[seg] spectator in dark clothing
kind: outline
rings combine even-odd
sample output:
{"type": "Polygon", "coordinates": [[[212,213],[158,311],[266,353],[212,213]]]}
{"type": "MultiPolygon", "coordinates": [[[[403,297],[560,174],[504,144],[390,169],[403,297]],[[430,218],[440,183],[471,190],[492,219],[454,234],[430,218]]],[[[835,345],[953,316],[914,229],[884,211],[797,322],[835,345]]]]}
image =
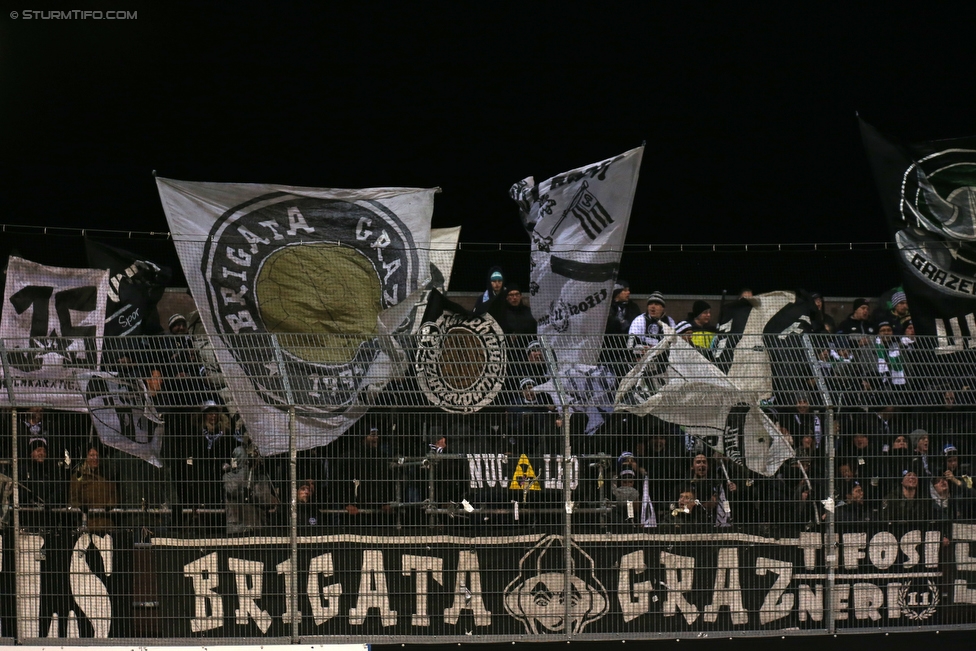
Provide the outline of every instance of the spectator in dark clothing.
{"type": "Polygon", "coordinates": [[[338,500],[346,512],[344,523],[362,526],[385,527],[393,524],[393,504],[395,493],[393,478],[389,468],[391,453],[386,443],[382,441],[377,428],[373,427],[368,433],[357,440],[353,437],[337,462],[336,491],[338,500]]]}
{"type": "Polygon", "coordinates": [[[244,446],[236,446],[232,452],[230,467],[222,476],[225,499],[226,531],[232,535],[253,535],[261,532],[269,523],[270,514],[276,509],[279,501],[269,478],[261,467],[259,458],[252,458],[244,446]]]}
{"type": "Polygon", "coordinates": [[[40,509],[40,511],[25,511],[21,517],[21,525],[26,528],[46,529],[57,524],[58,519],[50,510],[62,508],[66,505],[67,476],[66,470],[55,461],[47,456],[48,447],[46,438],[38,436],[29,440],[28,447],[29,459],[20,463],[21,505],[40,509]]]}
{"type": "Polygon", "coordinates": [[[863,298],[857,298],[853,304],[854,310],[848,317],[838,325],[837,333],[848,336],[852,348],[862,348],[870,346],[876,333],[876,329],[869,318],[870,308],[868,301],[863,298]]]}
{"type": "Polygon", "coordinates": [[[537,324],[532,315],[530,307],[523,302],[520,287],[517,283],[511,283],[506,289],[504,295],[500,297],[505,300],[496,300],[489,309],[489,313],[494,317],[506,334],[527,335],[535,335],[537,331],[537,324]]]}
{"type": "Polygon", "coordinates": [[[972,519],[974,506],[976,506],[976,490],[974,490],[973,479],[964,473],[960,466],[958,452],[953,444],[949,443],[945,446],[944,451],[945,456],[941,474],[948,482],[948,486],[954,500],[956,509],[962,519],[972,519]]]}
{"type": "Polygon", "coordinates": [[[930,514],[929,503],[919,492],[919,478],[911,469],[904,469],[900,487],[888,494],[883,506],[882,516],[887,522],[905,524],[910,526],[914,523],[924,522],[929,519],[930,514]]]}
{"type": "Polygon", "coordinates": [[[606,333],[612,335],[619,335],[626,336],[634,319],[641,315],[641,310],[637,303],[630,298],[631,294],[629,283],[624,280],[618,280],[613,289],[611,306],[606,328],[606,333]]]}
{"type": "Polygon", "coordinates": [[[935,461],[930,459],[929,452],[930,439],[928,434],[925,430],[917,429],[910,434],[910,438],[913,445],[914,455],[912,462],[911,468],[920,479],[928,480],[935,474],[937,470],[933,461],[935,461]]]}
{"type": "Polygon", "coordinates": [[[711,525],[712,517],[700,501],[697,494],[698,487],[695,483],[681,488],[676,501],[670,505],[669,516],[669,522],[677,527],[697,529],[711,525]]]}
{"type": "Polygon", "coordinates": [[[164,455],[177,491],[185,522],[194,526],[215,527],[220,526],[222,518],[214,517],[217,513],[205,513],[191,522],[188,518],[188,511],[202,509],[209,511],[222,510],[224,506],[224,493],[222,485],[225,464],[230,463],[235,448],[244,442],[243,433],[232,429],[231,421],[216,402],[206,400],[195,413],[174,415],[169,419],[170,427],[164,447],[164,455]]]}
{"type": "Polygon", "coordinates": [[[835,513],[837,523],[849,523],[868,522],[872,521],[874,516],[873,511],[865,500],[865,495],[864,490],[860,482],[855,480],[850,483],[848,489],[845,494],[843,502],[837,506],[835,513]]]}
{"type": "Polygon", "coordinates": [[[489,306],[496,297],[504,294],[504,275],[500,267],[492,266],[488,274],[487,287],[484,293],[476,299],[473,310],[474,315],[480,315],[488,312],[489,306]]]}
{"type": "Polygon", "coordinates": [[[323,523],[322,516],[319,511],[319,504],[316,498],[315,481],[311,479],[303,479],[298,482],[296,497],[297,527],[299,532],[307,534],[312,533],[323,523]]]}
{"type": "Polygon", "coordinates": [[[823,296],[819,293],[814,292],[811,296],[817,309],[820,313],[820,326],[814,333],[827,333],[834,334],[837,330],[837,325],[834,319],[825,311],[823,296]]]}
{"type": "Polygon", "coordinates": [[[507,338],[506,342],[510,367],[515,378],[530,376],[532,369],[528,363],[529,345],[535,338],[537,331],[537,323],[532,315],[530,307],[523,302],[519,285],[512,283],[506,288],[505,293],[494,300],[489,308],[489,312],[499,324],[506,335],[516,335],[507,338]]]}
{"type": "Polygon", "coordinates": [[[629,369],[627,362],[631,361],[631,354],[627,351],[626,341],[632,321],[641,316],[641,310],[637,303],[630,299],[631,293],[629,285],[626,280],[618,280],[613,289],[611,305],[605,330],[606,335],[603,348],[603,361],[610,366],[618,376],[625,375],[629,369]]]}
{"type": "Polygon", "coordinates": [[[556,416],[555,409],[550,397],[544,393],[535,392],[535,381],[531,378],[523,378],[519,385],[519,390],[513,400],[513,404],[507,406],[507,436],[515,440],[519,453],[526,453],[530,454],[562,451],[557,447],[558,441],[553,438],[557,433],[555,426],[556,416]]]}

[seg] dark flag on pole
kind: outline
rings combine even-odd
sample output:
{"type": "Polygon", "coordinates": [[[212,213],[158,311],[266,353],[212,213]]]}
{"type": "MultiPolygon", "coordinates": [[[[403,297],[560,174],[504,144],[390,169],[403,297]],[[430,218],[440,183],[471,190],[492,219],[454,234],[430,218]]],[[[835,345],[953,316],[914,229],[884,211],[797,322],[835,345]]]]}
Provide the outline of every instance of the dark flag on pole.
{"type": "Polygon", "coordinates": [[[931,141],[914,144],[895,143],[883,136],[872,126],[861,120],[860,125],[862,137],[894,238],[913,323],[917,334],[938,336],[935,353],[942,355],[956,353],[976,347],[976,175],[976,137],[931,141]]]}
{"type": "Polygon", "coordinates": [[[157,310],[157,306],[171,277],[171,270],[167,267],[162,267],[133,253],[105,244],[86,239],[86,249],[89,265],[93,268],[109,270],[109,288],[106,305],[104,336],[132,336],[144,334],[153,335],[161,331],[157,310]]]}

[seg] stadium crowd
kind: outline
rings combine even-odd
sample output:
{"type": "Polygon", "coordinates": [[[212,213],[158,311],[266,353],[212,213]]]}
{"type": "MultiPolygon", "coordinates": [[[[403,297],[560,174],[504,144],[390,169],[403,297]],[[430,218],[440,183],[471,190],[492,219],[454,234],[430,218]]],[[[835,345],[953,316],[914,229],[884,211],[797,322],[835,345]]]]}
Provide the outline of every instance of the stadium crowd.
{"type": "MultiPolygon", "coordinates": [[[[409,527],[466,528],[484,533],[500,527],[558,526],[565,511],[564,482],[571,486],[577,523],[618,530],[669,527],[694,531],[745,526],[765,534],[787,536],[824,527],[832,513],[839,526],[935,527],[949,540],[952,521],[973,520],[976,498],[969,467],[976,451],[976,414],[968,371],[940,366],[917,343],[905,294],[899,291],[872,313],[870,301],[858,299],[851,314],[837,325],[824,311],[822,296],[809,294],[812,357],[792,338],[774,394],[762,409],[794,453],[770,476],[754,472],[722,454],[693,431],[656,417],[617,411],[599,414],[600,425],[590,429],[592,413],[577,412],[569,420],[542,385],[552,378],[536,333],[536,324],[518,286],[493,267],[473,313],[492,315],[507,335],[510,375],[494,403],[473,414],[450,414],[422,403],[409,378],[393,379],[364,417],[333,444],[298,452],[294,505],[300,534],[351,528],[397,532],[409,527]]],[[[164,336],[106,341],[104,368],[121,376],[142,378],[165,423],[158,467],[102,444],[85,414],[34,407],[19,411],[15,429],[9,414],[0,416],[0,456],[10,465],[16,436],[21,527],[51,529],[80,526],[99,533],[133,521],[133,511],[155,531],[187,535],[247,535],[287,531],[292,517],[289,455],[263,455],[242,424],[247,418],[225,402],[224,382],[212,350],[183,315],[174,314],[164,336]]],[[[717,366],[729,338],[715,326],[726,321],[725,311],[755,301],[748,289],[721,307],[697,299],[683,319],[672,317],[663,293],[652,291],[643,307],[632,300],[628,283],[615,285],[600,362],[613,387],[672,332],[717,366]]],[[[8,490],[3,522],[11,522],[8,490]]]]}

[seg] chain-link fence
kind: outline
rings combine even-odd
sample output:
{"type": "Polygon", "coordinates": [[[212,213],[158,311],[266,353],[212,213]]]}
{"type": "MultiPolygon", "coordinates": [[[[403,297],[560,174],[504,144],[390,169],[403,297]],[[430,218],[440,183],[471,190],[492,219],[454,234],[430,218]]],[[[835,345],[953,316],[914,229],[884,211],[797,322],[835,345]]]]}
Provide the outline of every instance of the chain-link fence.
{"type": "Polygon", "coordinates": [[[93,356],[64,340],[8,342],[2,351],[4,377],[0,440],[3,471],[2,588],[2,636],[33,644],[44,638],[150,639],[176,643],[241,639],[405,641],[600,639],[976,627],[976,499],[971,466],[976,449],[976,367],[967,343],[882,333],[860,336],[800,333],[738,334],[666,327],[658,334],[606,336],[597,366],[561,366],[560,337],[506,335],[482,322],[456,320],[400,337],[266,335],[130,337],[84,342],[93,356]]]}

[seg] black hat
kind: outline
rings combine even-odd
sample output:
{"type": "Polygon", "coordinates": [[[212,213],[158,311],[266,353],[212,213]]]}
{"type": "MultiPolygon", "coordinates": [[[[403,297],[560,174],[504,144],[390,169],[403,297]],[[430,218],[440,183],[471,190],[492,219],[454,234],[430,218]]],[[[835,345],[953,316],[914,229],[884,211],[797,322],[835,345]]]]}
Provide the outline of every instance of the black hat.
{"type": "Polygon", "coordinates": [[[29,440],[28,447],[30,452],[42,447],[46,449],[48,448],[48,443],[44,437],[34,437],[29,440]]]}
{"type": "Polygon", "coordinates": [[[710,304],[703,300],[698,299],[693,303],[692,310],[689,314],[689,321],[693,320],[699,316],[704,312],[711,309],[710,304]]]}
{"type": "Polygon", "coordinates": [[[513,292],[513,291],[517,292],[521,292],[520,286],[517,283],[513,282],[508,284],[507,288],[507,293],[513,292]]]}
{"type": "Polygon", "coordinates": [[[853,310],[855,311],[864,305],[868,305],[869,304],[867,300],[863,298],[857,298],[853,303],[853,310]]]}

